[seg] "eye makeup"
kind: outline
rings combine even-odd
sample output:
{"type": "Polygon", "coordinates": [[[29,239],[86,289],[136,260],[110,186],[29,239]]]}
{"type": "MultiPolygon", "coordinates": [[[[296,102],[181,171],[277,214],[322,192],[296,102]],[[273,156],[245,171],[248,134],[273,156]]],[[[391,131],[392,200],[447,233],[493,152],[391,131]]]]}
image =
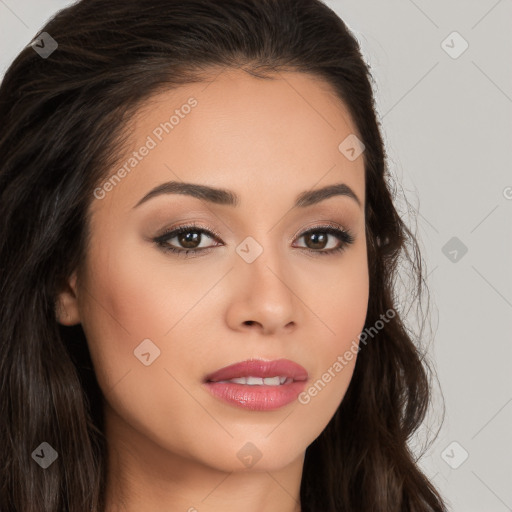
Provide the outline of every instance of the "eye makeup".
{"type": "MultiPolygon", "coordinates": [[[[183,257],[191,257],[208,254],[216,247],[224,245],[221,239],[221,235],[213,229],[205,227],[195,223],[188,224],[166,230],[164,233],[152,239],[155,245],[164,252],[183,257]],[[196,247],[192,248],[180,247],[170,243],[171,240],[178,239],[178,243],[202,243],[204,234],[209,238],[216,240],[217,245],[212,245],[205,247],[196,247]],[[188,237],[183,237],[183,235],[192,235],[196,236],[188,237]]],[[[336,247],[327,249],[323,248],[319,249],[312,249],[308,247],[297,247],[315,255],[333,255],[342,252],[355,241],[355,237],[350,230],[344,229],[334,224],[329,223],[311,227],[299,234],[298,238],[310,237],[314,242],[322,244],[323,239],[328,242],[329,237],[337,239],[339,244],[336,247]]]]}

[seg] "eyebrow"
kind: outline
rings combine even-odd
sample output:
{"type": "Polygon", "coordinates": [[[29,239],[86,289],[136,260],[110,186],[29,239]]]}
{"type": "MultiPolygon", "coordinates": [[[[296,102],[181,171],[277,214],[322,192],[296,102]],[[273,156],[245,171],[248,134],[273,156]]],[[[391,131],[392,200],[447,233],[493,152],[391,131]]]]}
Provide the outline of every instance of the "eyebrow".
{"type": "MultiPolygon", "coordinates": [[[[136,208],[142,204],[155,197],[168,194],[181,194],[190,196],[216,204],[236,207],[240,204],[240,200],[239,196],[230,190],[202,185],[182,182],[170,181],[161,184],[151,190],[143,197],[138,202],[133,208],[136,208]]],[[[345,196],[351,198],[362,208],[362,203],[352,189],[348,185],[341,183],[326,186],[322,188],[303,192],[296,197],[294,207],[305,208],[335,196],[345,196]]]]}

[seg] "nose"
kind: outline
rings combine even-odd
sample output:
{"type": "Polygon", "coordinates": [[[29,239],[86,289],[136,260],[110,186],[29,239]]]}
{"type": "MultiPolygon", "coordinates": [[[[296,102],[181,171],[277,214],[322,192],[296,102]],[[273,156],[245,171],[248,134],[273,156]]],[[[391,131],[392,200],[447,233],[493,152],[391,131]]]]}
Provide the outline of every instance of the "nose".
{"type": "Polygon", "coordinates": [[[297,309],[300,302],[293,290],[293,279],[290,269],[284,271],[285,264],[278,261],[278,257],[265,250],[254,262],[248,263],[242,260],[237,261],[231,277],[233,281],[227,320],[231,328],[239,331],[256,330],[266,335],[274,334],[278,335],[292,332],[297,327],[297,309]]]}

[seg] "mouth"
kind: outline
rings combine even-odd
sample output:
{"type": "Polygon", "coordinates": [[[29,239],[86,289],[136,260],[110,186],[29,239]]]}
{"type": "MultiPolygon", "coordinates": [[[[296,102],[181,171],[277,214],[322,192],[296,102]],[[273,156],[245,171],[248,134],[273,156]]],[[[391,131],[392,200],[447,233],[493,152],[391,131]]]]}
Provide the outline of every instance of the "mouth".
{"type": "Polygon", "coordinates": [[[287,359],[283,359],[268,361],[257,359],[251,359],[228,366],[206,376],[205,382],[231,382],[244,385],[270,385],[272,386],[288,384],[294,381],[303,381],[307,380],[308,376],[306,369],[300,365],[287,359]]]}
{"type": "Polygon", "coordinates": [[[284,406],[294,401],[299,393],[303,390],[308,379],[308,373],[305,368],[292,361],[285,359],[270,361],[252,359],[225,367],[205,377],[204,384],[213,395],[223,401],[235,406],[251,410],[273,410],[284,406]]]}
{"type": "Polygon", "coordinates": [[[248,385],[258,385],[277,386],[287,384],[294,381],[292,378],[284,376],[267,377],[265,378],[253,376],[249,376],[245,377],[238,377],[227,380],[215,381],[210,380],[206,382],[218,382],[225,383],[229,382],[237,384],[248,385]]]}

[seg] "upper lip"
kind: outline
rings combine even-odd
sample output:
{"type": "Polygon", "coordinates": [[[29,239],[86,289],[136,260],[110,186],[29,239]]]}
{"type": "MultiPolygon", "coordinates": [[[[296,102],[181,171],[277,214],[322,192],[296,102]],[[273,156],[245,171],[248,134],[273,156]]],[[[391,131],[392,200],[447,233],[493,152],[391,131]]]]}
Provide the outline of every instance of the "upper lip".
{"type": "Polygon", "coordinates": [[[285,376],[296,381],[305,381],[308,377],[308,373],[304,367],[288,359],[281,359],[269,361],[258,359],[251,359],[224,367],[205,377],[205,382],[215,382],[233,379],[234,378],[254,376],[262,378],[280,376],[285,376]]]}

